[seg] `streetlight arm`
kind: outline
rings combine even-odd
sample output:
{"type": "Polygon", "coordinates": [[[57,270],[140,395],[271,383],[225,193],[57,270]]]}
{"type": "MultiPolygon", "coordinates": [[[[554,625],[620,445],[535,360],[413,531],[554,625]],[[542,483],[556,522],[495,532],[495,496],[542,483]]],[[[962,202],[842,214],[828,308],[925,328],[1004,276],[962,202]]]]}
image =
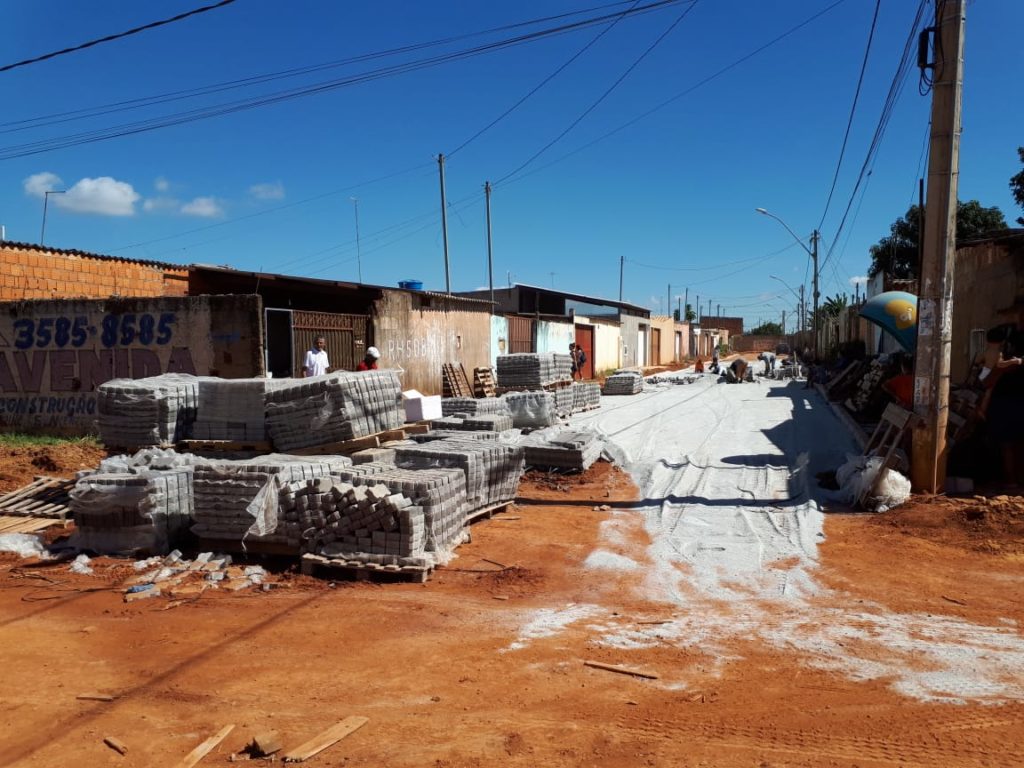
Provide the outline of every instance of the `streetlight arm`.
{"type": "Polygon", "coordinates": [[[783,284],[799,301],[800,297],[798,293],[787,283],[779,277],[773,275],[769,275],[770,279],[776,280],[783,284]]]}
{"type": "Polygon", "coordinates": [[[802,240],[782,219],[763,208],[755,208],[756,212],[769,217],[775,220],[782,225],[810,256],[814,255],[812,251],[804,244],[802,240]]]}

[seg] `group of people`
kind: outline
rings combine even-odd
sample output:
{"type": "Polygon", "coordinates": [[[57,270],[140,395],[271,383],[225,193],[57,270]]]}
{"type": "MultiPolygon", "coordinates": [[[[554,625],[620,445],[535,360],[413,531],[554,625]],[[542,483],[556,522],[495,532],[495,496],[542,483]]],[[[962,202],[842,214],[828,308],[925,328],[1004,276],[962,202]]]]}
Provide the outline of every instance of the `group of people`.
{"type": "MultiPolygon", "coordinates": [[[[320,376],[339,369],[330,366],[328,353],[326,349],[326,337],[318,336],[315,340],[312,348],[306,352],[302,372],[303,377],[309,377],[320,376]]],[[[367,348],[363,359],[356,367],[356,371],[366,371],[378,369],[378,362],[381,356],[380,352],[374,345],[367,348]]]]}

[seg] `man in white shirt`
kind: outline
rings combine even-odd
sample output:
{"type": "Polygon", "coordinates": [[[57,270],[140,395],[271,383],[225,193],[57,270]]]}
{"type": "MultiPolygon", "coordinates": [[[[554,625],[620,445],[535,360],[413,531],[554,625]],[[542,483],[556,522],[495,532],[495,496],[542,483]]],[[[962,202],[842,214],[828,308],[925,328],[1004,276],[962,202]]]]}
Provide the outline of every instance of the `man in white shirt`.
{"type": "Polygon", "coordinates": [[[326,339],[322,336],[318,336],[314,343],[314,347],[306,352],[303,370],[303,376],[308,377],[324,375],[330,371],[328,355],[326,348],[326,339]]]}

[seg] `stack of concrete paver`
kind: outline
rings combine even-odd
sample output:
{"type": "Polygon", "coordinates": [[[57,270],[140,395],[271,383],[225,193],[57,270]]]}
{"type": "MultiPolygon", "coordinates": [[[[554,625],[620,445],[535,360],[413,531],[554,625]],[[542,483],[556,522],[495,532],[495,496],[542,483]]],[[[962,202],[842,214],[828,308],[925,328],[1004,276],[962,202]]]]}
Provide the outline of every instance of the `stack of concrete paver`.
{"type": "Polygon", "coordinates": [[[512,392],[504,394],[501,399],[505,402],[512,416],[514,428],[538,428],[551,426],[560,422],[554,394],[546,391],[532,391],[530,392],[512,392]]]}
{"type": "Polygon", "coordinates": [[[431,468],[403,469],[392,464],[376,462],[354,466],[336,473],[336,479],[358,486],[383,484],[393,493],[400,493],[411,500],[416,508],[422,511],[425,538],[424,551],[436,561],[445,561],[457,545],[464,540],[468,503],[465,474],[461,469],[441,467],[431,468]]]}
{"type": "Polygon", "coordinates": [[[571,387],[564,387],[553,391],[556,412],[560,417],[567,418],[573,414],[574,394],[571,387]]]}
{"type": "Polygon", "coordinates": [[[424,510],[401,492],[394,492],[385,484],[356,485],[336,478],[325,477],[286,484],[281,490],[281,507],[289,517],[294,516],[302,528],[303,550],[310,552],[342,555],[347,559],[398,565],[426,565],[426,531],[424,510]]]}
{"type": "Polygon", "coordinates": [[[404,410],[402,404],[400,383],[397,372],[388,370],[354,373],[336,373],[305,379],[268,381],[266,401],[267,431],[277,450],[285,451],[344,441],[398,428],[404,424],[404,410]]]}
{"type": "Polygon", "coordinates": [[[413,469],[444,467],[461,469],[465,473],[468,504],[471,511],[493,505],[513,498],[524,469],[524,453],[522,447],[492,440],[477,440],[453,437],[412,446],[404,446],[396,449],[396,463],[399,467],[413,469]]]}
{"type": "Polygon", "coordinates": [[[265,395],[267,382],[266,378],[224,379],[213,377],[201,377],[198,381],[198,410],[191,437],[198,440],[265,441],[265,395]]]}
{"type": "Polygon", "coordinates": [[[584,471],[600,458],[604,447],[603,442],[594,430],[585,428],[553,428],[535,432],[523,438],[522,443],[525,453],[525,461],[528,466],[573,471],[584,471]]]}
{"type": "Polygon", "coordinates": [[[189,436],[196,416],[198,397],[198,378],[185,374],[166,374],[142,379],[114,379],[103,383],[97,389],[98,425],[102,441],[109,446],[132,448],[174,443],[189,436]]]}
{"type": "Polygon", "coordinates": [[[489,398],[443,398],[442,403],[442,413],[445,417],[456,414],[467,414],[471,415],[484,414],[505,414],[509,413],[507,405],[502,399],[491,397],[489,398]]]}
{"type": "Polygon", "coordinates": [[[196,465],[194,479],[194,520],[193,533],[204,539],[220,539],[237,543],[252,537],[259,541],[299,547],[301,531],[296,521],[280,520],[278,495],[283,484],[328,476],[332,472],[352,464],[346,457],[330,457],[304,458],[270,453],[255,459],[241,460],[208,460],[196,465]]]}
{"type": "Polygon", "coordinates": [[[600,398],[601,392],[600,385],[594,382],[574,382],[571,388],[573,399],[573,404],[572,409],[574,413],[590,410],[600,406],[600,398]]]}
{"type": "MultiPolygon", "coordinates": [[[[452,438],[480,440],[499,440],[499,432],[483,430],[441,430],[431,429],[430,431],[422,434],[411,435],[410,438],[414,443],[425,443],[452,438]]],[[[394,460],[393,454],[388,460],[394,460]]]]}
{"type": "Polygon", "coordinates": [[[513,428],[513,417],[507,413],[486,414],[451,416],[433,420],[431,424],[432,431],[477,431],[500,432],[513,428]]]}
{"type": "Polygon", "coordinates": [[[644,383],[642,377],[639,373],[630,371],[620,371],[607,378],[603,390],[603,395],[632,395],[637,394],[643,390],[644,383]]]}
{"type": "Polygon", "coordinates": [[[572,367],[571,356],[548,352],[546,353],[518,353],[498,356],[497,361],[497,386],[507,389],[535,390],[572,380],[572,367]]]}
{"type": "Polygon", "coordinates": [[[153,553],[164,553],[177,546],[188,530],[193,510],[193,469],[187,465],[164,470],[142,470],[137,473],[118,471],[83,473],[69,493],[69,506],[73,514],[76,526],[72,541],[73,546],[102,553],[114,553],[141,549],[153,553]]]}

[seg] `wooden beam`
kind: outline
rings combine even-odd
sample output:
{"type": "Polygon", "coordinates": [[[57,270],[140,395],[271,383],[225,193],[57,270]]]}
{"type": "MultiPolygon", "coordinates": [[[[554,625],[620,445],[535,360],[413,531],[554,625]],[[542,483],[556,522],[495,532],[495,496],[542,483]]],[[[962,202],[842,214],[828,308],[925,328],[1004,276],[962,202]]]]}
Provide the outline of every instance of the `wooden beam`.
{"type": "Polygon", "coordinates": [[[601,662],[585,660],[584,665],[589,667],[647,679],[658,679],[658,675],[645,672],[624,666],[608,664],[601,662]]]}
{"type": "Polygon", "coordinates": [[[368,718],[359,716],[350,716],[327,729],[320,734],[286,753],[282,758],[285,762],[302,762],[312,757],[333,745],[357,730],[368,722],[368,718]]]}
{"type": "Polygon", "coordinates": [[[221,729],[218,733],[204,741],[194,749],[179,762],[175,764],[174,768],[192,768],[202,760],[206,755],[220,744],[234,728],[234,724],[230,724],[221,729]]]}

